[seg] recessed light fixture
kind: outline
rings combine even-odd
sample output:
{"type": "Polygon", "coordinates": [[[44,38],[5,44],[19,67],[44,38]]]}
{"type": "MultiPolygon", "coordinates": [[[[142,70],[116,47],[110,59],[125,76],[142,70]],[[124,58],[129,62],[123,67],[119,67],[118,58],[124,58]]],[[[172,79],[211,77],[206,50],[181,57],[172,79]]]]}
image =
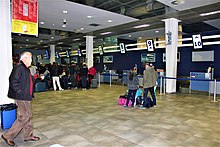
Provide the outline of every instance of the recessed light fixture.
{"type": "Polygon", "coordinates": [[[216,10],[218,11],[214,11],[205,13],[201,13],[200,16],[205,16],[212,15],[220,13],[220,10],[216,10]]]}
{"type": "Polygon", "coordinates": [[[81,29],[80,27],[80,30],[84,30],[83,26],[81,29]]]}
{"type": "Polygon", "coordinates": [[[185,2],[185,0],[174,0],[170,2],[172,3],[170,4],[177,5],[184,4],[185,2]]]}
{"type": "Polygon", "coordinates": [[[51,39],[54,39],[53,35],[52,37],[51,35],[51,39]]]}
{"type": "Polygon", "coordinates": [[[113,33],[111,32],[103,32],[105,33],[100,33],[100,35],[107,35],[113,33]]]}
{"type": "Polygon", "coordinates": [[[28,47],[28,45],[25,46],[28,47]]]}
{"type": "Polygon", "coordinates": [[[113,22],[111,21],[113,20],[108,20],[109,23],[113,22]]]}
{"type": "Polygon", "coordinates": [[[149,27],[151,25],[147,24],[141,24],[143,25],[134,26],[134,28],[139,29],[137,28],[149,27]]]}
{"type": "Polygon", "coordinates": [[[91,18],[93,17],[89,15],[88,17],[87,15],[87,18],[91,18]]]}
{"type": "Polygon", "coordinates": [[[40,40],[40,42],[43,42],[43,40],[40,40]]]}
{"type": "Polygon", "coordinates": [[[39,23],[42,25],[44,25],[44,22],[42,21],[39,23]]]}
{"type": "Polygon", "coordinates": [[[29,39],[26,39],[26,41],[29,41],[29,39]]]}
{"type": "Polygon", "coordinates": [[[155,31],[155,33],[159,33],[159,31],[155,31]]]}
{"type": "Polygon", "coordinates": [[[67,26],[64,24],[61,26],[64,28],[67,26]]]}
{"type": "Polygon", "coordinates": [[[128,35],[128,37],[131,37],[131,35],[128,35]]]}
{"type": "Polygon", "coordinates": [[[66,10],[61,11],[65,14],[67,14],[69,12],[66,10]]]}

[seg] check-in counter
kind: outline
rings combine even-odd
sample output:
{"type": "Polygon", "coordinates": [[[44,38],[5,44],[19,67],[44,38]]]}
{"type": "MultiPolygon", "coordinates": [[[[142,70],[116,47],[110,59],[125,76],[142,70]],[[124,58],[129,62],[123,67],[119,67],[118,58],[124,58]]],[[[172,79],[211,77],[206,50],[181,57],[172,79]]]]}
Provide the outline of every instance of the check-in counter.
{"type": "Polygon", "coordinates": [[[209,90],[209,82],[210,82],[212,75],[211,77],[211,73],[195,72],[190,72],[190,79],[191,77],[190,84],[190,90],[203,91],[208,92],[209,90]]]}
{"type": "Polygon", "coordinates": [[[109,83],[110,83],[110,77],[112,82],[113,81],[120,79],[119,78],[119,74],[116,73],[116,70],[105,70],[104,72],[100,74],[100,82],[109,83]]]}

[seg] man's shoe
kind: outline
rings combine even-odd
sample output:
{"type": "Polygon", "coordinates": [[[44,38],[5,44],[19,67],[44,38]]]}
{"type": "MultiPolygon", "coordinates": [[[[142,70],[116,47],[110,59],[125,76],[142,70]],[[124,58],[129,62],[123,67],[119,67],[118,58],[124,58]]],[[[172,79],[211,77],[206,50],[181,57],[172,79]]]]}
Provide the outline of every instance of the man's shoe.
{"type": "Polygon", "coordinates": [[[8,144],[10,146],[15,146],[15,143],[12,141],[7,139],[2,135],[3,140],[7,143],[5,144],[8,144]]]}
{"type": "Polygon", "coordinates": [[[33,136],[29,139],[23,141],[39,141],[40,139],[40,137],[34,136],[33,136]]]}

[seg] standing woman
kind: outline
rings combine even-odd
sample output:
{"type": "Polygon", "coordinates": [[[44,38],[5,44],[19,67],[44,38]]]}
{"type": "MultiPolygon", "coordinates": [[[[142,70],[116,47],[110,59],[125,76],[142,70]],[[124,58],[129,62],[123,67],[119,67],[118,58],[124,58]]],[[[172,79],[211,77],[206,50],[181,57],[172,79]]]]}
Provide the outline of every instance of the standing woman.
{"type": "Polygon", "coordinates": [[[138,83],[139,83],[138,79],[134,70],[132,69],[130,72],[129,77],[127,82],[128,88],[128,94],[127,99],[126,106],[123,107],[128,107],[129,100],[131,99],[132,101],[132,109],[134,108],[135,98],[136,92],[138,88],[138,83]]]}
{"type": "MultiPolygon", "coordinates": [[[[144,97],[145,101],[147,99],[148,91],[149,91],[152,97],[153,102],[152,103],[153,106],[156,107],[156,98],[154,90],[154,88],[156,85],[156,83],[158,76],[155,70],[151,67],[150,67],[149,63],[146,63],[145,65],[145,69],[143,75],[143,81],[144,93],[144,97]]],[[[150,108],[150,103],[148,103],[147,106],[147,108],[150,108]]]]}
{"type": "Polygon", "coordinates": [[[86,63],[83,63],[82,68],[80,70],[80,74],[82,85],[82,90],[86,90],[87,84],[88,73],[88,69],[86,63]]]}

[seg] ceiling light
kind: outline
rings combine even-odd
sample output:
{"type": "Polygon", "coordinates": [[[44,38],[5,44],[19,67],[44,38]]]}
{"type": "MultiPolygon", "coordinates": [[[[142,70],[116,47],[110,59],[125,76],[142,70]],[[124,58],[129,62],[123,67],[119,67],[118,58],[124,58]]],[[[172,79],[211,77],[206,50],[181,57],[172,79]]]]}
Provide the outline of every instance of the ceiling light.
{"type": "Polygon", "coordinates": [[[20,48],[22,48],[21,46],[20,48]]]}
{"type": "Polygon", "coordinates": [[[212,15],[220,13],[220,10],[216,10],[218,11],[209,12],[200,14],[200,16],[205,16],[212,15]]]}
{"type": "Polygon", "coordinates": [[[53,35],[51,38],[52,39],[54,39],[53,35]]]}
{"type": "Polygon", "coordinates": [[[159,31],[155,31],[155,33],[159,33],[159,31]]]}
{"type": "Polygon", "coordinates": [[[151,25],[147,24],[145,24],[136,26],[133,27],[137,29],[138,28],[149,27],[151,25]]]}
{"type": "Polygon", "coordinates": [[[40,40],[40,42],[43,42],[43,40],[40,40]]]}
{"type": "Polygon", "coordinates": [[[109,23],[113,22],[111,21],[113,20],[108,20],[109,23]]]}
{"type": "Polygon", "coordinates": [[[111,32],[103,32],[105,33],[100,33],[100,35],[105,35],[113,33],[111,32]]]}
{"type": "Polygon", "coordinates": [[[52,25],[55,26],[55,24],[52,25]]]}
{"type": "Polygon", "coordinates": [[[44,25],[44,22],[42,21],[39,23],[42,25],[44,25]]]}
{"type": "Polygon", "coordinates": [[[26,39],[26,41],[29,41],[29,39],[26,39]]]}
{"type": "Polygon", "coordinates": [[[177,5],[184,4],[185,2],[185,0],[174,0],[170,2],[172,3],[170,4],[177,5]]]}
{"type": "Polygon", "coordinates": [[[79,38],[75,38],[77,39],[73,39],[73,41],[77,41],[81,39],[79,38]]]}
{"type": "Polygon", "coordinates": [[[84,30],[84,28],[80,28],[80,30],[84,30]]]}
{"type": "Polygon", "coordinates": [[[28,45],[25,46],[28,47],[28,45]]]}
{"type": "Polygon", "coordinates": [[[131,37],[131,35],[127,36],[130,37],[131,37]]]}
{"type": "Polygon", "coordinates": [[[65,10],[61,11],[65,14],[67,14],[69,12],[65,10]]]}
{"type": "Polygon", "coordinates": [[[59,44],[63,44],[65,42],[58,42],[60,43],[56,43],[59,44]]]}
{"type": "Polygon", "coordinates": [[[64,28],[67,26],[64,24],[61,26],[64,28]]]}
{"type": "Polygon", "coordinates": [[[142,39],[142,37],[139,37],[139,39],[142,39]]]}
{"type": "Polygon", "coordinates": [[[92,16],[87,16],[87,18],[92,18],[92,16]]]}
{"type": "Polygon", "coordinates": [[[69,49],[71,49],[70,47],[69,49]]]}

